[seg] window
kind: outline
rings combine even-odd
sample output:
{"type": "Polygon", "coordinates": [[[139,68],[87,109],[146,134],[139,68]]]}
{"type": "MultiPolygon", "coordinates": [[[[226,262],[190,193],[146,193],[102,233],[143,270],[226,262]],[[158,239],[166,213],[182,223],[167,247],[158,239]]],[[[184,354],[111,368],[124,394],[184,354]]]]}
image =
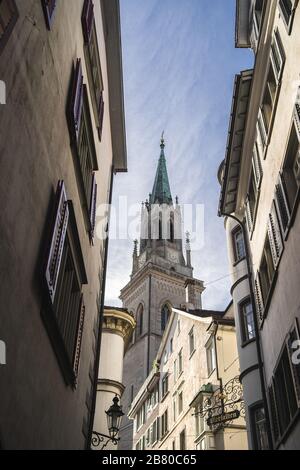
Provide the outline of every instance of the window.
{"type": "Polygon", "coordinates": [[[139,451],[145,450],[145,436],[143,436],[138,442],[136,445],[136,450],[139,451]]]}
{"type": "Polygon", "coordinates": [[[174,353],[173,352],[173,338],[171,338],[170,343],[170,354],[174,353]]]}
{"type": "Polygon", "coordinates": [[[233,243],[234,253],[235,262],[237,262],[245,258],[246,255],[245,250],[244,240],[243,233],[241,227],[237,226],[233,231],[232,235],[233,239],[233,243]]]}
{"type": "Polygon", "coordinates": [[[162,380],[162,400],[165,397],[169,390],[168,383],[168,374],[165,374],[165,375],[162,380]]]}
{"type": "Polygon", "coordinates": [[[252,15],[253,19],[253,23],[251,37],[252,46],[256,51],[260,33],[260,32],[262,20],[263,0],[256,0],[254,3],[253,7],[253,11],[252,15]]]}
{"type": "Polygon", "coordinates": [[[254,227],[255,218],[256,214],[256,210],[258,199],[258,195],[259,193],[255,182],[253,169],[251,172],[250,182],[246,204],[246,210],[247,224],[249,235],[251,235],[254,227]]]}
{"type": "Polygon", "coordinates": [[[9,38],[18,19],[19,14],[16,5],[15,0],[1,0],[0,5],[0,55],[4,48],[9,38]]]}
{"type": "Polygon", "coordinates": [[[180,391],[178,394],[178,415],[180,415],[182,413],[183,409],[183,391],[180,391]]]}
{"type": "Polygon", "coordinates": [[[176,382],[177,378],[178,371],[177,370],[177,359],[175,359],[174,362],[174,383],[176,382]]]}
{"type": "Polygon", "coordinates": [[[164,305],[161,311],[161,331],[163,332],[165,329],[169,319],[170,315],[170,311],[168,305],[164,305]]]}
{"type": "Polygon", "coordinates": [[[195,417],[196,433],[196,437],[200,436],[204,431],[205,429],[205,425],[204,418],[201,414],[201,407],[200,405],[195,408],[195,417]]]}
{"type": "Polygon", "coordinates": [[[178,376],[180,376],[183,372],[183,349],[181,349],[178,355],[178,376]]]}
{"type": "Polygon", "coordinates": [[[276,80],[279,82],[281,78],[285,61],[285,55],[281,39],[278,30],[276,30],[274,34],[273,39],[271,46],[271,56],[270,56],[276,80]]]}
{"type": "Polygon", "coordinates": [[[206,438],[205,438],[201,439],[201,440],[197,446],[197,450],[204,451],[206,450],[206,438]]]}
{"type": "Polygon", "coordinates": [[[177,395],[175,395],[177,394],[173,395],[173,403],[172,401],[173,409],[173,421],[175,422],[177,418],[177,408],[176,410],[177,404],[177,395]]]}
{"type": "Polygon", "coordinates": [[[167,434],[168,430],[168,410],[166,410],[163,414],[161,418],[161,436],[162,438],[167,434]]]}
{"type": "Polygon", "coordinates": [[[246,300],[240,305],[240,316],[241,334],[242,342],[245,343],[255,338],[255,331],[253,311],[252,304],[250,298],[246,300]]]}
{"type": "Polygon", "coordinates": [[[68,118],[70,129],[71,138],[75,153],[75,161],[83,209],[87,223],[89,232],[92,240],[94,235],[97,195],[97,185],[94,171],[98,170],[97,159],[93,136],[91,119],[89,110],[87,90],[83,82],[82,68],[80,59],[78,59],[74,70],[69,103],[68,118]]]}
{"type": "Polygon", "coordinates": [[[186,450],[186,434],[184,429],[180,434],[179,438],[180,444],[180,450],[186,450]]]}
{"type": "Polygon", "coordinates": [[[82,23],[85,46],[85,53],[87,68],[88,78],[90,86],[91,92],[93,109],[97,128],[98,130],[99,139],[101,140],[102,133],[104,112],[103,89],[103,82],[101,68],[97,35],[95,24],[94,11],[94,5],[92,0],[85,0],[82,15],[82,23]]]}
{"type": "MultiPolygon", "coordinates": [[[[296,128],[295,122],[293,122],[289,139],[283,170],[283,178],[285,186],[288,203],[292,213],[300,183],[300,162],[299,141],[299,137],[296,128]]],[[[298,112],[300,111],[300,107],[297,107],[298,112]]],[[[300,115],[298,118],[300,123],[300,115]]]]}
{"type": "Polygon", "coordinates": [[[194,327],[190,330],[189,335],[189,346],[190,356],[194,353],[195,349],[195,342],[194,331],[194,327]]]}
{"type": "Polygon", "coordinates": [[[259,188],[262,177],[262,170],[259,159],[267,146],[271,131],[273,118],[278,96],[280,82],[283,71],[285,60],[285,56],[280,36],[278,30],[274,34],[271,46],[270,61],[268,68],[267,77],[265,85],[261,104],[258,115],[257,126],[257,139],[256,143],[258,146],[254,148],[253,163],[254,174],[257,186],[259,188]],[[257,151],[262,147],[262,153],[257,151]]]}
{"type": "Polygon", "coordinates": [[[163,357],[163,362],[165,365],[168,361],[168,353],[169,352],[165,351],[163,357]]]}
{"type": "Polygon", "coordinates": [[[252,408],[250,408],[251,419],[253,431],[253,435],[254,443],[255,450],[268,450],[269,448],[267,431],[266,422],[265,412],[263,406],[259,405],[252,408]]]}
{"type": "Polygon", "coordinates": [[[52,337],[67,382],[75,385],[78,375],[85,310],[82,293],[82,285],[87,283],[86,274],[72,202],[67,200],[66,192],[63,180],[59,181],[57,189],[55,219],[52,231],[45,273],[45,277],[49,298],[49,311],[45,318],[46,324],[49,328],[49,333],[52,337]]]}
{"type": "Polygon", "coordinates": [[[137,432],[145,423],[146,419],[146,404],[144,403],[139,409],[137,413],[136,422],[136,428],[137,432]]]}
{"type": "Polygon", "coordinates": [[[261,324],[264,318],[265,314],[266,305],[267,305],[271,288],[275,274],[274,256],[278,256],[274,253],[276,252],[276,248],[270,234],[272,230],[269,224],[268,231],[269,233],[266,238],[259,270],[256,277],[255,282],[255,294],[257,309],[259,323],[261,324]]]}
{"type": "Polygon", "coordinates": [[[46,25],[49,31],[51,28],[52,24],[57,1],[55,0],[42,0],[42,5],[44,13],[46,24],[46,25]]]}
{"type": "Polygon", "coordinates": [[[176,442],[174,439],[172,442],[172,450],[175,451],[176,449],[176,442]]]}
{"type": "Polygon", "coordinates": [[[159,418],[157,418],[151,426],[150,429],[150,441],[151,445],[153,445],[158,441],[159,437],[159,418]]]}
{"type": "Polygon", "coordinates": [[[149,414],[155,407],[158,403],[158,394],[159,396],[158,389],[158,385],[157,385],[149,397],[148,396],[146,407],[147,414],[149,414]]]}
{"type": "Polygon", "coordinates": [[[208,376],[210,376],[215,369],[216,367],[216,362],[215,347],[215,343],[214,338],[211,338],[209,341],[208,345],[206,346],[207,366],[208,372],[208,376]]]}
{"type": "Polygon", "coordinates": [[[179,319],[177,322],[177,323],[178,337],[180,335],[181,329],[181,324],[179,319]]]}
{"type": "Polygon", "coordinates": [[[136,337],[138,338],[142,336],[143,332],[143,326],[144,328],[143,322],[144,314],[144,310],[142,305],[141,304],[138,308],[136,318],[136,324],[137,322],[136,329],[136,337]]]}
{"type": "Polygon", "coordinates": [[[295,11],[297,3],[297,0],[280,0],[279,3],[280,10],[281,10],[284,22],[287,28],[289,33],[291,32],[292,24],[295,11]]]}

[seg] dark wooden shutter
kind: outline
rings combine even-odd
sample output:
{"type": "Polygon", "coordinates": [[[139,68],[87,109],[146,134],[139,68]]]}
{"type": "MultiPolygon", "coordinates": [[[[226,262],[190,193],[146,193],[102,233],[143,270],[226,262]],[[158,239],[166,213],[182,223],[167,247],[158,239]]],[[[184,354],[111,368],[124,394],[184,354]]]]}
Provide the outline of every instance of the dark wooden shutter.
{"type": "Polygon", "coordinates": [[[96,176],[93,172],[92,185],[91,199],[90,206],[90,213],[91,233],[91,238],[94,238],[95,227],[96,221],[97,198],[97,191],[96,176]]]}
{"type": "Polygon", "coordinates": [[[98,129],[99,139],[101,140],[103,128],[104,109],[103,92],[101,92],[99,100],[98,109],[99,128],[98,129]]]}
{"type": "Polygon", "coordinates": [[[47,27],[50,31],[53,20],[54,14],[54,13],[56,6],[57,1],[55,0],[42,0],[42,4],[46,22],[47,27]]]}
{"type": "Polygon", "coordinates": [[[82,24],[83,30],[84,40],[86,44],[89,44],[90,42],[94,20],[94,5],[92,0],[85,0],[82,16],[82,24]]]}
{"type": "Polygon", "coordinates": [[[55,295],[64,245],[67,229],[69,217],[69,212],[67,199],[64,182],[59,180],[57,192],[56,212],[55,219],[48,256],[45,276],[50,297],[52,304],[54,301],[55,295]]]}
{"type": "Polygon", "coordinates": [[[300,363],[298,364],[292,359],[295,359],[294,355],[296,355],[299,361],[300,353],[299,355],[300,339],[299,330],[297,321],[295,321],[295,324],[289,334],[286,342],[290,363],[292,374],[295,390],[296,397],[298,408],[300,408],[300,363]],[[297,348],[293,347],[295,342],[299,341],[297,348]]]}
{"type": "Polygon", "coordinates": [[[277,442],[280,435],[280,430],[278,416],[275,397],[274,389],[273,384],[271,384],[268,390],[269,402],[270,409],[271,423],[272,432],[275,444],[277,442]]]}
{"type": "Polygon", "coordinates": [[[81,121],[81,117],[83,108],[83,77],[82,70],[81,59],[77,59],[75,68],[73,86],[72,90],[71,107],[71,120],[72,130],[77,143],[78,141],[81,121]]]}
{"type": "Polygon", "coordinates": [[[82,340],[84,324],[85,314],[85,307],[83,298],[82,294],[80,305],[80,309],[78,318],[77,335],[76,343],[74,352],[73,369],[76,378],[78,377],[78,373],[79,369],[80,359],[82,340]]]}
{"type": "Polygon", "coordinates": [[[276,209],[274,201],[273,200],[271,212],[269,215],[268,230],[268,234],[270,245],[273,261],[274,267],[276,268],[279,262],[284,247],[282,239],[280,227],[276,209]]]}
{"type": "Polygon", "coordinates": [[[278,183],[276,184],[275,191],[276,198],[275,199],[276,206],[278,211],[279,219],[280,224],[282,229],[282,233],[285,234],[288,228],[288,226],[290,218],[290,211],[286,193],[284,180],[282,175],[279,175],[278,183]]]}
{"type": "Polygon", "coordinates": [[[256,303],[257,315],[259,326],[261,325],[264,318],[264,304],[261,286],[259,272],[258,272],[256,276],[255,283],[255,297],[256,303]]]}

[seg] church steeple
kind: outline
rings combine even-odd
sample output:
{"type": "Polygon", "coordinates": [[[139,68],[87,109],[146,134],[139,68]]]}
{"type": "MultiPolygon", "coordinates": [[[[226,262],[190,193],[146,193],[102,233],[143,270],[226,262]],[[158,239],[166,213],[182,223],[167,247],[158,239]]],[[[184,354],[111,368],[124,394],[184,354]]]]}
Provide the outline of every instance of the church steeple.
{"type": "Polygon", "coordinates": [[[172,205],[173,203],[169,182],[167,170],[165,154],[164,151],[165,147],[164,132],[161,138],[161,146],[160,144],[161,151],[159,160],[155,179],[150,201],[151,204],[163,204],[172,205]]]}

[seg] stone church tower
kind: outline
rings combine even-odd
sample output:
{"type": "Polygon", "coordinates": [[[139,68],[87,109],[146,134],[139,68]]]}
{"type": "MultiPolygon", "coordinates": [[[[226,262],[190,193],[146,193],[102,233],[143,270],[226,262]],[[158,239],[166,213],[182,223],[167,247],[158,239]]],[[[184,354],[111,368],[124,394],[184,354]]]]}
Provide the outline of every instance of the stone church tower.
{"type": "Polygon", "coordinates": [[[126,387],[122,400],[124,416],[120,433],[121,440],[119,446],[121,450],[132,449],[133,422],[127,419],[127,412],[133,400],[152,368],[170,312],[171,307],[178,307],[186,302],[186,291],[189,290],[189,300],[193,302],[195,308],[201,308],[201,295],[204,289],[202,281],[194,279],[189,240],[186,245],[186,260],[183,253],[181,209],[177,197],[174,205],[171,194],[164,151],[165,143],[162,136],[161,143],[161,151],[153,189],[146,203],[142,203],[141,222],[141,233],[138,253],[138,241],[134,242],[133,265],[131,279],[127,285],[122,289],[120,297],[123,303],[123,307],[133,314],[137,322],[136,331],[124,359],[123,383],[126,387]]]}

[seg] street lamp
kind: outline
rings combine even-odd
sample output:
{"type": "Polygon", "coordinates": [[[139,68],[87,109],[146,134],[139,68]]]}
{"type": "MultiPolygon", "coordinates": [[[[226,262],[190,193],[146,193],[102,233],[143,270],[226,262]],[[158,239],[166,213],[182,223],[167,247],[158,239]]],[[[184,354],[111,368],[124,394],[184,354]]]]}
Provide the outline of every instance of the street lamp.
{"type": "Polygon", "coordinates": [[[105,412],[107,416],[107,422],[109,433],[109,435],[107,435],[93,431],[92,436],[92,447],[99,447],[102,442],[103,444],[101,450],[102,450],[107,446],[110,441],[115,445],[117,445],[121,438],[117,437],[120,429],[121,420],[124,415],[122,411],[122,407],[118,404],[120,399],[116,395],[113,400],[113,405],[111,405],[109,409],[105,412]]]}

